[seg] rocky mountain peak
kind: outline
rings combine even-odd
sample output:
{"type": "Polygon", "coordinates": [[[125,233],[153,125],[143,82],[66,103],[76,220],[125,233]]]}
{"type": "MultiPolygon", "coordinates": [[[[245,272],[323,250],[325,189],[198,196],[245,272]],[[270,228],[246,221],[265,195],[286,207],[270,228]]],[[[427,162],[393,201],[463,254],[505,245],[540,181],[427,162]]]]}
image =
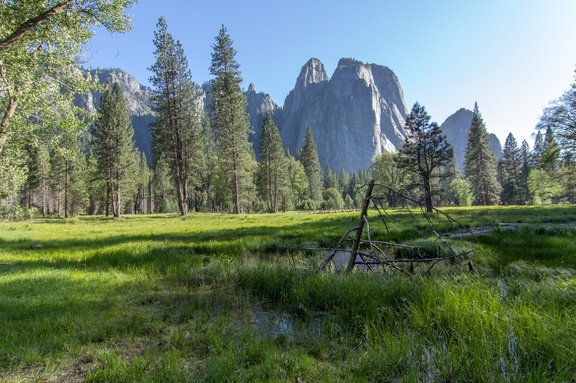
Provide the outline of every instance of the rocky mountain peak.
{"type": "Polygon", "coordinates": [[[328,77],[323,64],[320,60],[315,58],[311,58],[302,68],[299,76],[298,76],[295,88],[298,89],[302,89],[308,86],[308,85],[328,81],[328,77]]]}
{"type": "MultiPolygon", "coordinates": [[[[461,108],[446,119],[440,127],[442,133],[446,136],[447,140],[454,148],[460,169],[464,170],[464,158],[468,139],[468,135],[471,125],[472,120],[474,115],[472,111],[464,108],[461,108]]],[[[502,147],[500,142],[496,135],[489,133],[490,147],[498,159],[501,158],[502,147]]]]}
{"type": "Polygon", "coordinates": [[[350,172],[368,168],[376,155],[386,152],[394,151],[403,144],[405,135],[403,128],[407,112],[401,87],[397,78],[389,68],[372,64],[366,64],[353,59],[346,58],[340,60],[332,77],[329,80],[320,61],[313,58],[303,67],[295,87],[285,100],[283,111],[283,122],[280,132],[285,144],[292,153],[297,153],[303,142],[307,127],[311,128],[316,142],[321,165],[324,169],[329,166],[336,172],[343,168],[350,172]]]}
{"type": "MultiPolygon", "coordinates": [[[[127,109],[131,115],[153,115],[150,102],[151,90],[147,87],[139,83],[138,80],[129,74],[117,68],[103,69],[98,68],[89,70],[90,75],[100,83],[105,84],[108,82],[111,84],[118,83],[122,91],[126,104],[127,109]]],[[[94,109],[98,106],[101,94],[97,93],[92,93],[85,102],[88,109],[94,109]]]]}

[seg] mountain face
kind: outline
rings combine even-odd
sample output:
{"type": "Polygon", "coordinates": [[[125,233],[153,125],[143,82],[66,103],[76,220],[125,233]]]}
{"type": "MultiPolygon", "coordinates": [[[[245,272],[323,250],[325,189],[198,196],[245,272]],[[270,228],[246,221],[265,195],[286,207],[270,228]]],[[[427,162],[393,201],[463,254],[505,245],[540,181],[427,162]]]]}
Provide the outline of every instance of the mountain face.
{"type": "Polygon", "coordinates": [[[354,171],[368,168],[376,155],[386,152],[394,151],[402,145],[405,139],[404,124],[407,112],[403,95],[398,78],[389,68],[373,64],[365,64],[352,59],[341,59],[331,79],[329,79],[320,60],[312,58],[308,61],[301,71],[294,88],[285,99],[280,130],[284,144],[291,153],[295,154],[303,144],[306,130],[309,126],[313,133],[322,168],[329,167],[336,172],[341,170],[354,171]]]}
{"type": "MultiPolygon", "coordinates": [[[[259,141],[264,116],[270,112],[279,129],[284,145],[295,156],[303,144],[306,130],[309,126],[313,132],[322,168],[329,167],[337,173],[343,168],[350,172],[368,168],[375,156],[384,152],[393,152],[404,144],[405,134],[403,127],[407,113],[402,90],[397,77],[389,68],[373,64],[365,64],[352,59],[341,59],[332,77],[328,77],[321,61],[313,58],[304,65],[293,89],[285,99],[284,107],[280,108],[268,94],[256,91],[252,83],[244,93],[247,101],[247,110],[253,132],[248,136],[257,158],[259,141]]],[[[101,82],[118,82],[122,90],[135,132],[134,137],[136,146],[152,162],[150,125],[155,119],[151,101],[151,90],[140,84],[135,78],[119,69],[90,69],[90,74],[101,82]]],[[[460,109],[443,122],[441,129],[455,149],[460,168],[463,169],[464,155],[473,112],[466,109],[460,109]]],[[[97,109],[102,93],[93,92],[76,98],[76,105],[92,110],[97,109]]],[[[210,101],[210,91],[208,83],[197,89],[199,108],[208,109],[210,101]]],[[[497,157],[501,157],[501,143],[495,135],[490,134],[491,148],[497,157]]]]}
{"type": "MultiPolygon", "coordinates": [[[[152,160],[151,139],[152,139],[150,126],[155,120],[151,99],[152,93],[149,88],[138,83],[135,78],[119,69],[92,69],[88,72],[101,83],[109,82],[113,84],[117,82],[122,90],[126,105],[132,121],[134,133],[135,146],[146,155],[150,164],[152,160]]],[[[249,138],[253,144],[256,155],[258,147],[263,120],[267,113],[272,113],[275,121],[279,125],[280,108],[271,98],[268,94],[255,92],[254,84],[250,84],[248,91],[244,93],[247,99],[247,109],[253,131],[249,138]]],[[[91,110],[97,110],[102,94],[98,92],[92,92],[87,95],[77,96],[75,105],[91,110]]],[[[197,101],[200,108],[205,109],[209,108],[210,99],[209,95],[210,88],[208,84],[197,86],[197,101]]]]}
{"type": "Polygon", "coordinates": [[[267,113],[271,114],[276,125],[280,127],[281,121],[281,109],[272,99],[269,94],[259,92],[258,94],[255,89],[254,84],[250,84],[248,90],[244,94],[247,100],[247,112],[250,118],[250,122],[253,132],[249,135],[249,140],[253,145],[254,150],[257,160],[259,160],[259,154],[258,150],[259,146],[259,141],[262,129],[264,119],[267,113]]]}
{"type": "MultiPolygon", "coordinates": [[[[468,136],[473,116],[473,112],[467,109],[461,108],[445,120],[440,127],[448,142],[454,146],[460,169],[464,170],[464,159],[468,136]]],[[[502,149],[501,144],[497,136],[493,134],[489,134],[490,143],[490,147],[499,160],[501,157],[502,149]]]]}
{"type": "MultiPolygon", "coordinates": [[[[151,136],[150,125],[155,119],[150,100],[152,94],[149,88],[141,84],[133,77],[127,73],[119,69],[91,69],[87,71],[101,83],[118,83],[122,91],[127,109],[130,115],[134,129],[134,136],[135,146],[146,155],[148,161],[150,164],[152,159],[151,152],[151,136]]],[[[77,96],[75,103],[77,106],[85,108],[92,111],[98,108],[102,95],[100,92],[92,92],[86,95],[77,96]]]]}

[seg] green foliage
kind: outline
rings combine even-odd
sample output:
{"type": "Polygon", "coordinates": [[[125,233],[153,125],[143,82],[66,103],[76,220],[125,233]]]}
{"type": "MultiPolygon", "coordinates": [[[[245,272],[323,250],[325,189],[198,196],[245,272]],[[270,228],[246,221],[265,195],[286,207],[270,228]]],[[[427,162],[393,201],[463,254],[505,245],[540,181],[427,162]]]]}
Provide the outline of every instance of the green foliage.
{"type": "Polygon", "coordinates": [[[475,104],[474,115],[472,120],[467,142],[464,167],[466,177],[469,181],[471,185],[474,198],[474,203],[480,205],[490,205],[498,203],[501,190],[501,186],[498,180],[498,175],[497,168],[498,162],[496,157],[490,148],[489,138],[477,104],[475,104]]]}
{"type": "Polygon", "coordinates": [[[299,205],[302,201],[306,200],[308,193],[309,188],[309,184],[307,176],[304,168],[301,162],[297,160],[293,157],[289,156],[287,161],[288,173],[291,195],[291,205],[295,207],[299,205]]]}
{"type": "Polygon", "coordinates": [[[90,0],[81,2],[66,2],[11,1],[3,3],[0,15],[0,157],[3,163],[16,163],[18,154],[16,148],[6,150],[10,140],[16,145],[20,137],[26,136],[33,141],[44,141],[51,146],[55,137],[56,141],[59,134],[69,134],[85,127],[81,120],[85,114],[82,110],[73,106],[74,94],[85,93],[91,85],[90,79],[83,78],[79,70],[71,64],[78,62],[81,56],[82,46],[93,36],[92,27],[103,26],[112,32],[122,32],[130,29],[130,19],[123,11],[135,3],[131,0],[106,1],[90,0]]]}
{"type": "Polygon", "coordinates": [[[425,108],[416,103],[413,107],[406,121],[406,128],[408,135],[404,144],[395,158],[399,168],[406,172],[411,173],[414,177],[414,184],[410,185],[411,189],[416,189],[423,192],[424,196],[424,202],[427,207],[428,211],[432,211],[433,205],[433,195],[437,193],[433,188],[434,183],[451,176],[450,170],[447,166],[452,158],[452,149],[447,142],[438,125],[434,122],[430,123],[430,117],[425,110],[425,108]]]}
{"type": "MultiPolygon", "coordinates": [[[[569,153],[573,159],[576,154],[576,125],[574,122],[574,117],[576,114],[576,80],[571,86],[569,90],[564,93],[561,97],[553,102],[549,107],[544,110],[538,126],[542,130],[546,129],[546,132],[555,133],[560,139],[559,148],[557,144],[548,148],[549,155],[553,157],[558,155],[558,150],[562,150],[565,153],[569,153]]],[[[551,140],[547,140],[549,144],[551,140]]]]}
{"type": "MultiPolygon", "coordinates": [[[[32,148],[44,146],[42,156],[48,151],[52,153],[70,150],[71,146],[60,149],[59,145],[70,137],[85,131],[88,126],[86,111],[74,106],[73,101],[76,94],[84,94],[94,85],[91,79],[83,76],[75,65],[81,59],[83,46],[92,36],[94,27],[103,26],[111,32],[124,32],[130,28],[130,18],[123,12],[136,2],[132,0],[115,0],[111,1],[89,0],[80,2],[11,1],[3,2],[0,14],[0,160],[3,164],[0,168],[0,195],[1,215],[9,214],[10,210],[17,207],[15,192],[28,181],[38,180],[37,186],[42,187],[42,202],[36,203],[41,207],[43,214],[48,214],[48,200],[54,200],[49,194],[46,179],[49,170],[45,167],[41,173],[26,174],[18,164],[25,147],[32,148]]],[[[36,190],[29,189],[29,204],[36,190]]],[[[46,165],[49,161],[44,157],[41,165],[46,165]]]]}
{"type": "Polygon", "coordinates": [[[308,188],[307,199],[314,201],[319,201],[323,198],[321,194],[322,190],[321,170],[317,150],[313,135],[312,130],[309,126],[306,133],[303,147],[299,150],[298,155],[299,160],[304,168],[308,183],[308,188]]]}
{"type": "MultiPolygon", "coordinates": [[[[406,172],[401,171],[398,163],[395,159],[398,155],[394,153],[387,153],[387,152],[377,156],[374,160],[372,167],[374,180],[377,183],[385,185],[399,191],[404,190],[406,186],[407,174],[406,172]]],[[[384,191],[388,205],[388,206],[393,207],[399,206],[400,202],[398,199],[398,194],[387,189],[384,191]]]]}
{"type": "Polygon", "coordinates": [[[510,133],[505,142],[502,154],[502,158],[499,165],[501,183],[502,187],[502,191],[500,200],[504,204],[523,204],[527,202],[525,198],[527,194],[525,190],[527,181],[526,178],[527,174],[523,163],[524,159],[521,151],[514,136],[510,133]]]}
{"type": "Polygon", "coordinates": [[[269,112],[264,119],[259,148],[260,158],[256,174],[258,190],[260,198],[266,203],[267,211],[274,214],[283,205],[282,201],[287,199],[289,195],[289,187],[288,170],[287,165],[288,161],[284,153],[284,150],[278,129],[273,120],[269,112]]]}
{"type": "Polygon", "coordinates": [[[457,206],[471,206],[472,204],[473,194],[471,190],[471,186],[469,181],[465,178],[461,177],[456,177],[452,182],[451,186],[454,191],[455,197],[455,202],[457,206]]]}
{"type": "Polygon", "coordinates": [[[321,206],[323,210],[339,210],[343,209],[344,205],[344,201],[338,189],[332,187],[330,188],[324,189],[323,194],[323,201],[321,206]]]}
{"type": "Polygon", "coordinates": [[[548,204],[552,203],[553,198],[557,198],[561,191],[561,185],[551,177],[548,172],[542,169],[533,169],[530,173],[527,180],[529,192],[532,197],[532,204],[548,204]]]}
{"type": "Polygon", "coordinates": [[[201,117],[196,100],[195,88],[184,51],[180,42],[175,40],[168,31],[166,20],[162,16],[158,21],[154,40],[156,61],[150,69],[154,74],[150,79],[154,87],[153,92],[153,100],[157,114],[152,129],[154,159],[155,165],[162,161],[169,167],[172,177],[179,210],[182,216],[187,214],[189,200],[194,192],[200,185],[200,180],[196,175],[203,171],[205,159],[201,139],[201,117]]]}
{"type": "Polygon", "coordinates": [[[222,26],[213,46],[212,60],[209,72],[216,77],[211,82],[212,99],[211,97],[212,123],[216,132],[217,152],[219,162],[220,176],[225,187],[222,191],[226,193],[232,205],[232,211],[237,214],[249,209],[255,197],[255,188],[253,182],[253,173],[255,169],[252,147],[248,139],[250,131],[249,121],[246,110],[246,99],[240,87],[242,80],[239,69],[239,65],[235,57],[237,53],[233,46],[233,42],[227,32],[226,28],[222,26]]]}
{"type": "Polygon", "coordinates": [[[121,197],[122,193],[129,194],[130,181],[136,171],[135,150],[133,138],[134,131],[119,84],[116,83],[107,87],[104,92],[99,107],[99,116],[91,132],[93,139],[90,144],[96,165],[96,178],[105,183],[107,196],[106,201],[106,216],[111,210],[115,217],[119,217],[123,209],[121,197]],[[111,209],[107,208],[111,204],[111,209]]]}

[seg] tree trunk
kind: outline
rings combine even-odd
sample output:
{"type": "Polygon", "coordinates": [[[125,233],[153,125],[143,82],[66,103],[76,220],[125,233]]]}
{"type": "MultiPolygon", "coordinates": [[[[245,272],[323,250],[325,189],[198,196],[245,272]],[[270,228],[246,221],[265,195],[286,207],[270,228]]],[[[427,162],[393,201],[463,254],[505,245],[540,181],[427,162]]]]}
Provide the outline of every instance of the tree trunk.
{"type": "Polygon", "coordinates": [[[356,231],[356,234],[351,253],[346,270],[349,272],[353,269],[356,262],[356,258],[359,248],[363,230],[365,223],[365,218],[367,215],[368,210],[371,199],[371,197],[375,182],[373,179],[368,185],[368,186],[364,200],[360,218],[356,231]]]}
{"type": "Polygon", "coordinates": [[[118,170],[116,170],[116,201],[115,206],[116,204],[115,214],[115,218],[119,218],[121,213],[121,194],[120,179],[120,175],[118,170]]]}
{"type": "MultiPolygon", "coordinates": [[[[16,95],[11,95],[9,90],[7,91],[9,98],[8,106],[0,123],[0,155],[9,135],[9,120],[13,115],[16,109],[17,103],[17,95],[21,92],[19,86],[16,89],[16,95]]],[[[2,65],[0,61],[0,77],[4,78],[4,71],[2,65]]]]}
{"type": "Polygon", "coordinates": [[[433,212],[433,208],[432,193],[431,189],[430,180],[429,178],[425,178],[424,181],[425,201],[426,208],[426,212],[430,213],[433,212]]]}
{"type": "Polygon", "coordinates": [[[233,175],[232,179],[233,187],[233,213],[235,214],[239,214],[240,212],[240,197],[238,173],[237,164],[235,157],[233,160],[233,175]]]}
{"type": "Polygon", "coordinates": [[[68,202],[69,196],[69,164],[67,160],[65,162],[65,173],[64,194],[64,214],[65,218],[68,218],[69,214],[68,210],[69,200],[68,202]]]}

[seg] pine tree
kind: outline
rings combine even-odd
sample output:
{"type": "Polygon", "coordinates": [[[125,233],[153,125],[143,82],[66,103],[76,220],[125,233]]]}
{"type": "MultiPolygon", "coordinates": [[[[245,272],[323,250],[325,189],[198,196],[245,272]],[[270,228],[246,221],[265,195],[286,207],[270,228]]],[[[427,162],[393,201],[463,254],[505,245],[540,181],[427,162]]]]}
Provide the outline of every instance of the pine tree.
{"type": "Polygon", "coordinates": [[[246,110],[246,99],[240,87],[242,80],[238,64],[235,57],[237,52],[233,47],[233,42],[227,32],[226,28],[222,26],[213,46],[210,74],[216,76],[211,82],[212,97],[211,101],[212,119],[217,138],[217,151],[220,163],[220,175],[228,187],[228,194],[231,200],[233,213],[237,214],[249,208],[254,196],[253,172],[254,166],[253,150],[248,138],[250,131],[249,119],[246,110]]]}
{"type": "Polygon", "coordinates": [[[331,168],[328,166],[325,171],[323,177],[323,188],[325,189],[334,188],[338,189],[339,184],[337,175],[333,172],[331,168]]]}
{"type": "Polygon", "coordinates": [[[258,164],[257,177],[257,185],[260,198],[266,203],[267,211],[271,213],[277,212],[282,202],[286,196],[288,187],[287,161],[279,132],[277,127],[274,122],[270,113],[265,116],[263,123],[259,146],[260,160],[258,164]]]}
{"type": "Polygon", "coordinates": [[[548,172],[552,177],[554,174],[558,169],[561,150],[555,139],[553,130],[550,126],[546,130],[544,138],[543,151],[540,157],[539,163],[541,168],[548,172]]]}
{"type": "Polygon", "coordinates": [[[530,160],[530,164],[532,168],[540,168],[540,160],[545,149],[544,140],[543,136],[541,131],[538,131],[536,134],[535,140],[530,160]]]}
{"type": "Polygon", "coordinates": [[[295,208],[306,200],[308,195],[309,188],[308,179],[304,168],[301,162],[292,156],[288,156],[288,172],[290,191],[290,202],[291,208],[295,208]]]}
{"type": "Polygon", "coordinates": [[[527,182],[531,169],[531,155],[529,146],[526,140],[523,140],[520,150],[521,167],[519,188],[520,190],[520,204],[527,204],[530,199],[530,195],[527,182]]]}
{"type": "Polygon", "coordinates": [[[59,217],[67,218],[71,216],[76,215],[83,211],[88,200],[88,196],[86,184],[87,180],[87,174],[86,159],[84,154],[81,150],[79,141],[75,135],[65,134],[59,137],[59,141],[52,149],[50,153],[50,185],[52,196],[52,202],[53,212],[59,217]]]}
{"type": "Polygon", "coordinates": [[[154,164],[162,156],[171,172],[175,188],[179,211],[182,216],[187,214],[190,190],[199,186],[199,179],[195,179],[193,175],[198,173],[198,169],[202,165],[200,141],[200,115],[196,100],[195,87],[181,43],[173,39],[172,35],[168,33],[166,20],[162,16],[158,21],[154,40],[156,61],[150,69],[155,74],[149,79],[153,85],[153,99],[157,116],[152,128],[153,138],[154,164]]]}
{"type": "Polygon", "coordinates": [[[516,140],[512,133],[509,133],[505,142],[500,163],[501,181],[502,189],[501,198],[501,202],[506,205],[519,204],[522,199],[521,196],[521,186],[522,182],[521,178],[522,174],[522,162],[521,153],[516,140]]]}
{"type": "MultiPolygon", "coordinates": [[[[108,86],[104,91],[99,108],[99,116],[92,131],[93,140],[91,146],[98,166],[98,177],[106,182],[107,203],[111,203],[113,217],[120,217],[122,208],[121,199],[122,192],[129,182],[135,165],[134,156],[134,143],[133,138],[134,132],[129,114],[119,85],[116,83],[112,86],[108,86]]],[[[106,208],[106,216],[111,209],[106,208]]]]}
{"type": "Polygon", "coordinates": [[[90,147],[87,157],[87,180],[88,186],[87,190],[88,194],[88,204],[87,213],[92,215],[105,213],[105,207],[107,206],[106,193],[106,181],[99,176],[98,162],[91,148],[90,147]]]}
{"type": "Polygon", "coordinates": [[[40,210],[43,217],[47,215],[48,211],[48,207],[49,189],[48,191],[50,168],[50,163],[49,150],[45,144],[39,144],[37,151],[37,173],[38,188],[37,192],[39,195],[39,200],[40,210]]]}
{"type": "Polygon", "coordinates": [[[199,173],[201,186],[197,192],[195,205],[197,210],[204,209],[211,211],[216,211],[216,189],[215,185],[218,178],[218,158],[216,154],[216,139],[215,134],[210,123],[210,118],[207,112],[203,112],[201,120],[201,138],[202,158],[203,165],[199,173]]]}
{"type": "Polygon", "coordinates": [[[152,179],[152,199],[153,211],[158,213],[175,212],[179,211],[179,202],[177,200],[173,178],[168,162],[161,156],[155,158],[155,162],[152,179]]]}
{"type": "Polygon", "coordinates": [[[338,189],[339,189],[341,193],[343,198],[345,198],[347,194],[347,190],[350,178],[348,173],[343,167],[340,171],[338,178],[338,189]]]}
{"type": "Polygon", "coordinates": [[[298,157],[304,168],[308,181],[308,189],[307,198],[314,203],[319,203],[322,199],[322,193],[321,170],[317,150],[316,144],[315,144],[311,128],[309,126],[306,133],[303,147],[299,150],[298,157]]]}
{"type": "Polygon", "coordinates": [[[137,155],[137,169],[134,175],[133,202],[133,212],[142,214],[149,211],[149,198],[148,198],[151,175],[150,169],[149,169],[146,157],[144,153],[138,152],[137,155]]]}
{"type": "Polygon", "coordinates": [[[469,181],[474,195],[474,203],[480,205],[491,205],[497,203],[500,196],[501,186],[498,180],[498,170],[497,172],[498,161],[491,149],[488,134],[477,104],[475,104],[474,113],[469,132],[465,154],[465,175],[469,181]]]}
{"type": "Polygon", "coordinates": [[[396,160],[400,168],[412,173],[415,177],[415,183],[413,186],[422,191],[424,196],[424,203],[429,212],[433,210],[434,183],[450,176],[450,172],[447,166],[452,157],[452,149],[446,140],[439,127],[435,122],[430,123],[430,117],[426,112],[424,107],[416,103],[413,107],[406,121],[406,130],[408,134],[405,143],[398,153],[396,160]]]}
{"type": "Polygon", "coordinates": [[[457,156],[455,151],[452,146],[452,155],[444,171],[450,175],[439,181],[438,185],[439,191],[437,200],[437,204],[446,206],[458,204],[460,197],[458,194],[457,186],[462,186],[459,184],[461,176],[457,156]]]}

